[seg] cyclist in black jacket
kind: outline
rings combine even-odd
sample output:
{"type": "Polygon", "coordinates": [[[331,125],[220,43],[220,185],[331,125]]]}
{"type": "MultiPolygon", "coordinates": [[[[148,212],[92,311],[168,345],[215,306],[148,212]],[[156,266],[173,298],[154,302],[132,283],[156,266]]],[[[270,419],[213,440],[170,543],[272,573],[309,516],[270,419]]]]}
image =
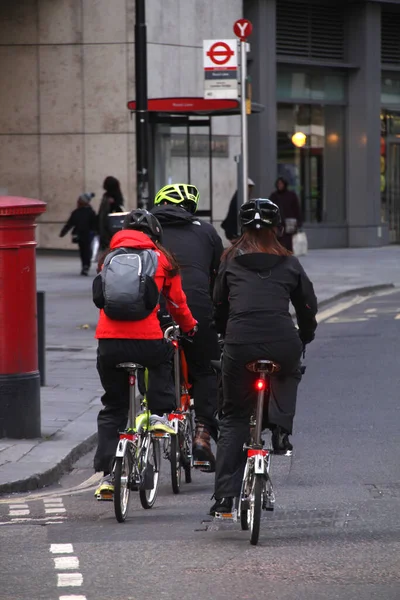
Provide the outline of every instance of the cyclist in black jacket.
{"type": "Polygon", "coordinates": [[[313,341],[316,327],[317,300],[311,282],[297,259],[279,243],[277,237],[281,223],[279,208],[268,199],[258,199],[242,205],[240,212],[242,235],[235,244],[224,253],[214,290],[215,320],[217,329],[225,338],[222,372],[223,394],[223,403],[216,462],[215,503],[209,513],[213,515],[217,512],[232,512],[233,498],[239,496],[246,458],[243,448],[249,437],[249,421],[256,397],[254,386],[254,376],[244,368],[247,363],[259,359],[274,360],[282,366],[279,374],[271,378],[271,392],[268,411],[264,416],[263,428],[270,428],[272,432],[272,442],[275,453],[285,454],[293,448],[288,436],[291,435],[296,403],[297,388],[301,378],[300,360],[304,345],[313,341]],[[289,309],[290,301],[294,306],[297,316],[298,330],[294,325],[289,309]]]}
{"type": "Polygon", "coordinates": [[[195,404],[196,428],[193,450],[194,459],[200,461],[210,461],[212,471],[215,467],[215,458],[211,449],[211,438],[217,439],[218,432],[216,416],[217,408],[217,381],[216,376],[210,365],[210,360],[218,360],[220,353],[216,331],[211,327],[213,307],[212,300],[212,290],[223,250],[222,241],[212,225],[195,217],[200,194],[195,186],[187,184],[172,184],[162,188],[156,196],[152,213],[158,218],[163,230],[163,245],[174,254],[181,268],[182,286],[187,298],[188,305],[199,325],[198,331],[191,344],[183,341],[185,355],[188,363],[190,380],[193,385],[193,396],[195,404]]]}

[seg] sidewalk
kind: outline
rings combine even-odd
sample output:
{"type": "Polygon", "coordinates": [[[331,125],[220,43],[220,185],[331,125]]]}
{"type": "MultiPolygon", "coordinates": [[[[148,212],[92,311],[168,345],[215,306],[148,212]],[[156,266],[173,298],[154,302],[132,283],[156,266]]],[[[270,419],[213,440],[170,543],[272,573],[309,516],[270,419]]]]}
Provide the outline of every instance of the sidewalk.
{"type": "MultiPolygon", "coordinates": [[[[46,386],[41,391],[42,427],[42,438],[34,440],[18,440],[0,439],[0,493],[28,491],[57,481],[62,472],[68,469],[76,459],[95,444],[96,417],[101,404],[99,399],[102,392],[95,365],[96,349],[94,333],[98,313],[91,300],[92,278],[80,277],[78,259],[70,256],[39,256],[37,263],[37,289],[46,292],[46,386]]],[[[326,302],[339,295],[356,289],[389,284],[400,285],[400,245],[382,248],[362,249],[314,250],[300,260],[314,284],[319,301],[326,302]]]]}

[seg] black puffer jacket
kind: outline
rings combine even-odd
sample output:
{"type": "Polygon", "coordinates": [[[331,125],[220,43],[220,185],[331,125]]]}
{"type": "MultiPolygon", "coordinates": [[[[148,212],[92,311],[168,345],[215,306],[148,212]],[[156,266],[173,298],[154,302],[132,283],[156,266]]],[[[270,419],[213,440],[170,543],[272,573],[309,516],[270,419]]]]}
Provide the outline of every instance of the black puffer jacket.
{"type": "Polygon", "coordinates": [[[180,206],[164,205],[154,207],[151,212],[157,217],[163,229],[163,244],[165,248],[173,253],[181,266],[182,286],[185,293],[190,307],[208,307],[212,311],[212,290],[223,250],[222,242],[214,227],[210,224],[197,218],[180,206]]]}
{"type": "Polygon", "coordinates": [[[214,290],[215,320],[218,332],[224,334],[226,343],[237,344],[263,343],[298,339],[299,332],[304,344],[312,341],[317,324],[315,317],[317,312],[317,301],[312,284],[298,260],[293,256],[286,257],[262,253],[241,254],[221,264],[214,290]],[[299,329],[298,333],[289,312],[290,301],[296,312],[299,329]]]}

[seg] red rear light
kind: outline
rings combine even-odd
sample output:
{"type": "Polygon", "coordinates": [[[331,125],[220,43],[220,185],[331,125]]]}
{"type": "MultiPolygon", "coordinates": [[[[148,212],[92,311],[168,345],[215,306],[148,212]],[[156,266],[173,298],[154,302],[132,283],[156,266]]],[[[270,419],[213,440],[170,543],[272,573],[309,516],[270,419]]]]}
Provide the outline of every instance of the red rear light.
{"type": "Polygon", "coordinates": [[[257,379],[255,383],[255,389],[258,391],[264,391],[266,388],[266,380],[264,379],[257,379]]]}
{"type": "Polygon", "coordinates": [[[172,340],[172,345],[176,348],[178,348],[178,341],[176,340],[172,340]]]}

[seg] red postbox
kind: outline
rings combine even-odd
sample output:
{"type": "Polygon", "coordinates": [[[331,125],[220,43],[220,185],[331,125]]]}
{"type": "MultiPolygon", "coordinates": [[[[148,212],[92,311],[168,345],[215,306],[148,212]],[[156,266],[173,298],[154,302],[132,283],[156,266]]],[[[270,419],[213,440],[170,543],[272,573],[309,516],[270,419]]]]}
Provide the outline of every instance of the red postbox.
{"type": "Polygon", "coordinates": [[[32,438],[41,436],[40,417],[40,379],[38,367],[37,320],[36,313],[36,261],[35,218],[45,211],[46,203],[37,200],[15,197],[0,197],[0,437],[19,438],[32,438]]]}

